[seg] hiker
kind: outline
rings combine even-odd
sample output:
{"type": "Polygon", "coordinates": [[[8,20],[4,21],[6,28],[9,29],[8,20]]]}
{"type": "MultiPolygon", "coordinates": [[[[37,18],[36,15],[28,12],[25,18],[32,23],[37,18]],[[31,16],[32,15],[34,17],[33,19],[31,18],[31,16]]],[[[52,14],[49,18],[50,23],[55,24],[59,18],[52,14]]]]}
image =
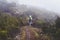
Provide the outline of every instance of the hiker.
{"type": "Polygon", "coordinates": [[[32,21],[32,16],[30,14],[29,17],[28,22],[31,27],[32,21]]]}

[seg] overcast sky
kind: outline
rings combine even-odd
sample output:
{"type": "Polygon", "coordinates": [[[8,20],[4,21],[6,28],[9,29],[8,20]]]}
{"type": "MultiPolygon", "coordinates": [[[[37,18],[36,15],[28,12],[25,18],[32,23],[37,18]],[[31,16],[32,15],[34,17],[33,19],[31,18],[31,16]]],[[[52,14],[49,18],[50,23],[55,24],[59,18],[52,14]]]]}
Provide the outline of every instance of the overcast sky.
{"type": "MultiPolygon", "coordinates": [[[[60,13],[60,0],[15,0],[17,1],[13,0],[12,1],[14,1],[20,4],[30,5],[33,6],[46,9],[52,11],[56,11],[54,12],[60,13]]],[[[8,0],[10,3],[11,1],[12,0],[8,0]]]]}

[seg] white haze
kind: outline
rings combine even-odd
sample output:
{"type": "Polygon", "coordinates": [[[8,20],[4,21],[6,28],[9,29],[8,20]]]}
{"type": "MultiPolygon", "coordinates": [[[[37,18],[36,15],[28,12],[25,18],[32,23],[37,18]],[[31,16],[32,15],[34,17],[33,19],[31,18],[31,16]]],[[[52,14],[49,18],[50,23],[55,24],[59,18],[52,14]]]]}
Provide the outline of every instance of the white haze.
{"type": "Polygon", "coordinates": [[[8,2],[16,2],[20,4],[23,4],[33,6],[40,8],[43,8],[48,10],[53,11],[60,14],[60,0],[8,0],[8,2]]]}
{"type": "MultiPolygon", "coordinates": [[[[13,0],[11,1],[11,0],[7,0],[8,2],[7,5],[4,4],[4,2],[6,3],[6,0],[4,1],[4,0],[0,0],[1,3],[3,1],[3,3],[2,4],[0,3],[1,6],[1,11],[3,9],[3,11],[7,11],[7,10],[13,10],[8,12],[12,12],[12,13],[19,13],[19,14],[23,14],[23,12],[25,12],[25,11],[28,10],[26,14],[28,13],[30,13],[30,14],[34,12],[34,14],[38,15],[38,18],[43,19],[43,20],[46,19],[48,22],[50,21],[51,22],[51,20],[54,21],[57,17],[56,16],[54,13],[57,11],[53,12],[54,10],[52,10],[52,6],[50,6],[51,8],[50,9],[48,8],[49,5],[47,5],[47,7],[42,4],[43,3],[45,4],[44,1],[42,1],[41,0],[39,1],[37,0],[37,1],[35,0],[35,1],[34,0],[32,1],[32,0],[30,0],[28,1],[28,0],[25,0],[23,1],[23,0],[19,0],[17,1],[17,0],[13,0]],[[28,5],[28,6],[34,6],[34,7],[27,8],[25,6],[22,5],[21,7],[20,5],[17,4],[15,7],[14,6],[10,6],[11,4],[14,4],[15,5],[15,3],[14,2],[19,3],[20,4],[28,5]],[[42,10],[41,9],[39,10],[34,8],[34,7],[37,7],[37,8],[44,8],[42,10]],[[41,1],[41,4],[40,4],[40,1],[41,1]],[[50,11],[47,11],[47,10],[50,10],[50,11]],[[12,1],[13,3],[11,3],[12,1]],[[9,3],[11,3],[10,5],[9,3]],[[46,11],[45,9],[47,9],[46,11]],[[6,5],[4,6],[4,5],[6,5]],[[6,9],[6,8],[8,8],[6,9]],[[9,8],[11,8],[9,9],[9,8]],[[27,9],[25,10],[25,9],[27,9]],[[2,5],[3,4],[3,5],[2,5]],[[5,9],[5,10],[4,9],[5,9]]],[[[48,3],[48,2],[47,2],[48,3]]],[[[59,14],[59,13],[58,14],[59,14]]],[[[32,15],[33,15],[33,14],[32,15]]]]}

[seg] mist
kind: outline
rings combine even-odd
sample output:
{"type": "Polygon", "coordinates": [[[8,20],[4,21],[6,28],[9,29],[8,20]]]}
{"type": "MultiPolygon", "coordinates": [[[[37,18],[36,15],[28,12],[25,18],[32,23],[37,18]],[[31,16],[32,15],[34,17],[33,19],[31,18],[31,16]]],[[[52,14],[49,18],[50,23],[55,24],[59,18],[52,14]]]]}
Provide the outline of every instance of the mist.
{"type": "Polygon", "coordinates": [[[54,23],[54,22],[57,18],[58,15],[60,18],[60,15],[57,14],[60,14],[55,12],[42,8],[38,8],[35,6],[28,5],[24,4],[20,4],[16,2],[18,1],[11,0],[13,1],[7,0],[6,1],[0,0],[0,11],[5,12],[10,15],[15,15],[20,16],[21,15],[25,16],[26,14],[26,16],[31,15],[36,18],[42,20],[46,22],[54,23]]]}
{"type": "Polygon", "coordinates": [[[59,17],[58,13],[56,13],[52,11],[47,10],[43,8],[38,8],[34,6],[24,4],[20,4],[16,2],[18,1],[11,0],[13,1],[7,0],[6,1],[0,0],[0,10],[6,12],[10,13],[13,14],[11,13],[18,14],[25,14],[23,13],[27,14],[24,12],[28,12],[29,15],[31,10],[32,15],[33,14],[35,14],[39,17],[43,17],[41,18],[44,19],[46,18],[47,20],[50,19],[48,20],[55,19],[56,19],[57,14],[59,17]],[[34,13],[32,13],[32,12],[33,12],[34,13]]]}

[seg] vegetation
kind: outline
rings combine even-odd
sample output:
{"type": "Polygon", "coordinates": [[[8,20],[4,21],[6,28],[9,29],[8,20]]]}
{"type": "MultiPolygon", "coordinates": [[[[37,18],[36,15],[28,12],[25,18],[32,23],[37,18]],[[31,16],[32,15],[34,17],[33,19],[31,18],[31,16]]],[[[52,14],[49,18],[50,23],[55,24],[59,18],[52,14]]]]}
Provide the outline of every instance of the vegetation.
{"type": "MultiPolygon", "coordinates": [[[[0,12],[0,40],[13,40],[14,37],[20,32],[20,29],[22,25],[24,26],[24,25],[27,26],[26,24],[27,24],[27,21],[25,19],[22,19],[22,17],[20,17],[18,18],[18,17],[13,16],[6,13],[0,12]],[[23,22],[23,21],[26,21],[26,22],[23,22]]],[[[60,26],[60,18],[58,16],[55,22],[55,24],[54,25],[46,25],[47,23],[44,22],[40,20],[35,20],[35,22],[31,25],[34,26],[34,24],[37,24],[35,25],[36,27],[34,28],[34,27],[31,27],[27,29],[32,30],[30,31],[31,32],[31,35],[32,35],[32,33],[35,34],[37,39],[36,40],[42,40],[42,39],[45,40],[45,37],[47,37],[48,38],[48,40],[60,40],[60,38],[59,39],[60,35],[59,34],[60,34],[60,27],[59,27],[60,26]],[[42,34],[42,37],[37,37],[38,36],[42,34]],[[39,29],[43,29],[41,30],[42,32],[39,31],[39,29]],[[37,26],[39,26],[38,28],[37,26]],[[46,27],[46,26],[48,26],[46,27]],[[34,31],[34,30],[36,30],[34,31]],[[47,37],[47,36],[49,36],[47,37]],[[42,26],[41,25],[42,25],[42,26]],[[41,27],[40,26],[41,26],[41,27]],[[39,27],[40,27],[40,28],[39,27]],[[49,38],[48,37],[49,37],[49,38]]],[[[25,32],[26,28],[25,27],[22,27],[22,30],[21,30],[21,36],[22,36],[22,38],[24,39],[23,36],[25,37],[24,34],[26,35],[25,33],[26,31],[25,32]]],[[[35,37],[35,36],[32,36],[35,37]]],[[[32,39],[31,40],[32,40],[32,39]]],[[[46,39],[47,40],[47,39],[46,39]]]]}
{"type": "Polygon", "coordinates": [[[21,38],[21,40],[26,40],[27,38],[32,40],[60,40],[60,17],[57,17],[57,19],[55,17],[54,14],[50,12],[48,12],[44,10],[43,11],[40,11],[36,9],[33,9],[32,8],[29,10],[27,8],[25,8],[26,6],[24,6],[22,5],[21,7],[17,5],[17,6],[15,4],[7,4],[7,3],[4,4],[3,2],[1,5],[2,8],[0,8],[0,40],[16,40],[16,39],[13,38],[16,38],[18,36],[17,40],[19,40],[19,38],[21,38]],[[30,15],[30,12],[33,18],[32,22],[34,22],[32,23],[31,27],[29,27],[28,22],[27,22],[28,20],[27,20],[28,15],[30,15]],[[26,32],[26,28],[29,30],[30,33],[30,36],[31,38],[26,37],[28,36],[26,33],[28,33],[26,32]],[[3,5],[7,5],[3,7],[3,5]],[[52,16],[54,16],[53,18],[52,16]],[[25,27],[28,26],[28,27],[25,27]],[[5,7],[5,9],[4,8],[5,7]],[[50,14],[52,14],[50,15],[50,14]],[[17,6],[18,6],[18,7],[17,6]],[[23,6],[23,7],[22,6],[23,6]],[[27,10],[28,10],[28,11],[27,10]],[[25,14],[24,13],[25,13],[25,14]],[[27,35],[27,36],[26,35],[27,35]]]}
{"type": "Polygon", "coordinates": [[[3,40],[4,39],[5,40],[6,39],[7,40],[8,35],[9,37],[13,37],[14,33],[18,31],[15,30],[18,30],[18,25],[19,27],[18,23],[19,23],[17,19],[17,18],[14,17],[7,14],[1,13],[0,12],[1,17],[0,15],[0,39],[3,40]],[[6,38],[5,39],[5,37],[6,37],[6,38]]]}

